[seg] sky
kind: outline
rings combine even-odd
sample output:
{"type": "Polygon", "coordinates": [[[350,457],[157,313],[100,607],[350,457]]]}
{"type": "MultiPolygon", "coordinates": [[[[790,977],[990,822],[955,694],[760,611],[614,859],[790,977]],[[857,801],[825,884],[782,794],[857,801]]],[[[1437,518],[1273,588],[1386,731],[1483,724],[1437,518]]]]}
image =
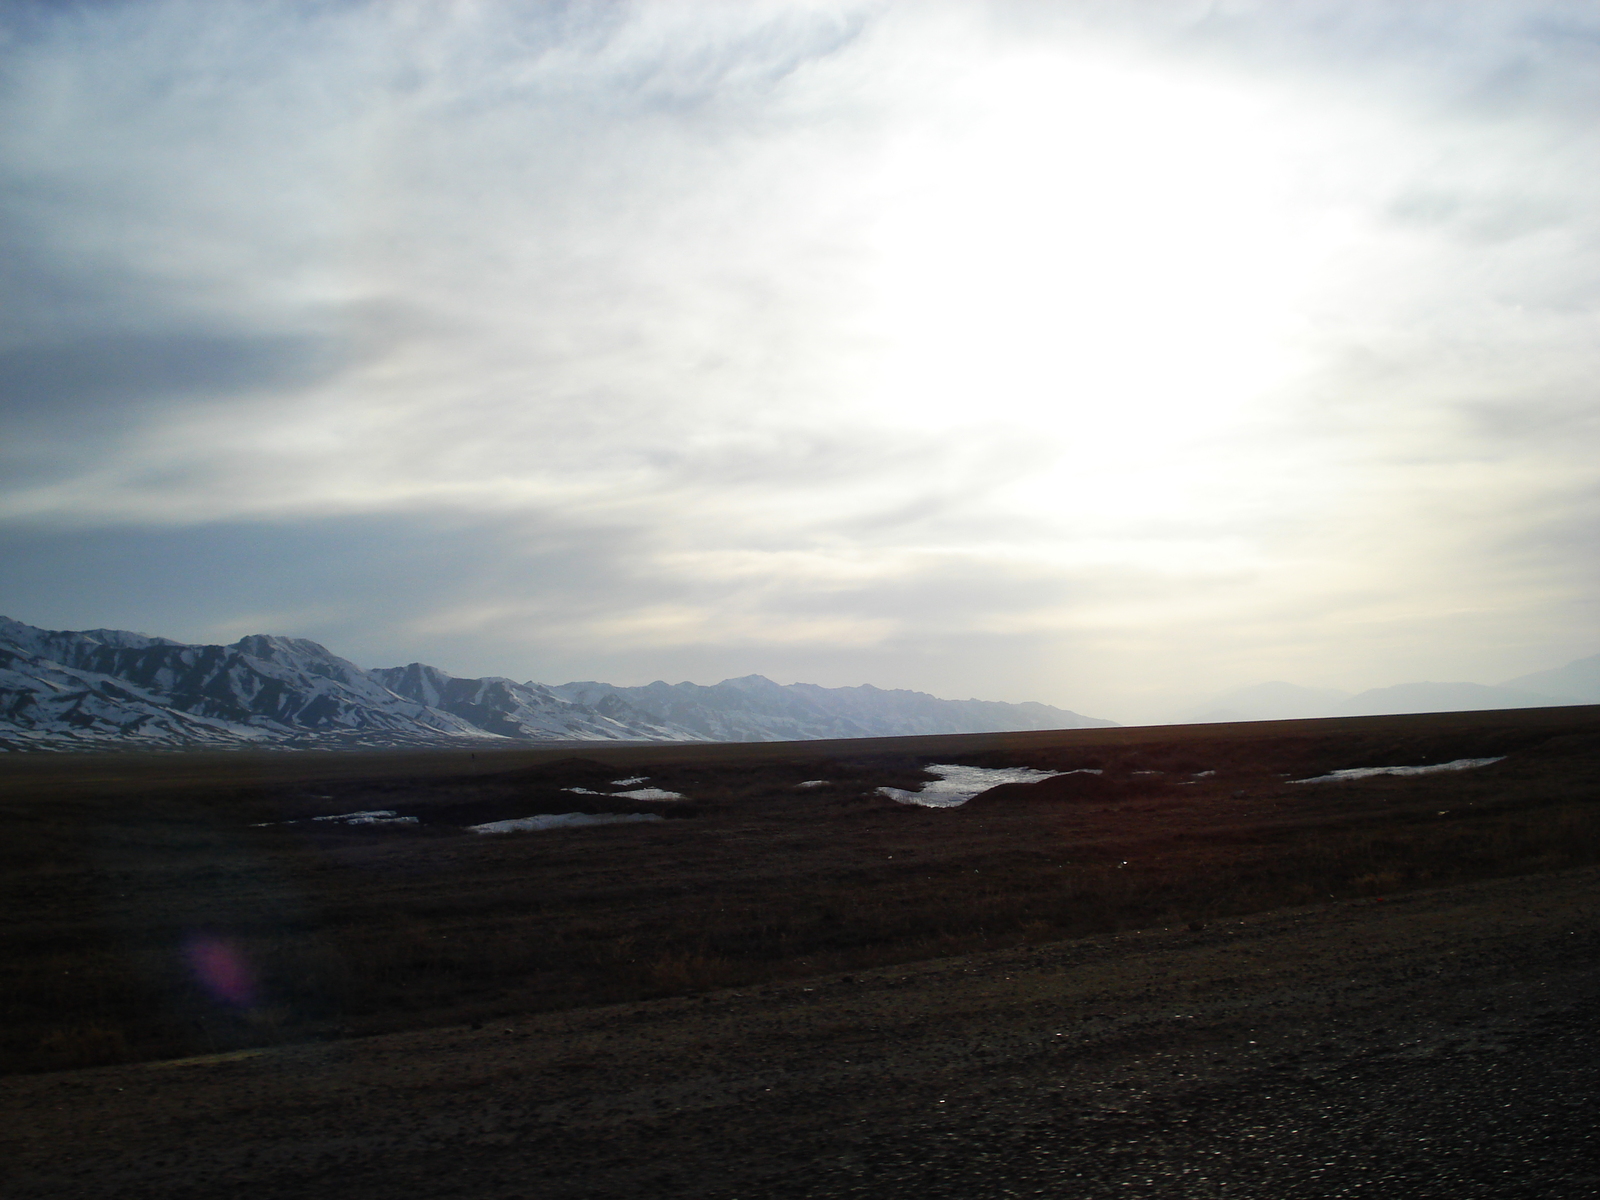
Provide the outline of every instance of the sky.
{"type": "Polygon", "coordinates": [[[1600,405],[1600,10],[1587,0],[1199,0],[907,3],[145,0],[13,3],[0,16],[0,613],[46,628],[120,627],[205,643],[261,632],[313,638],[367,667],[425,661],[458,675],[629,684],[745,675],[1051,704],[1122,721],[1155,720],[1198,697],[1270,679],[1355,690],[1417,680],[1497,681],[1600,651],[1600,405]]]}

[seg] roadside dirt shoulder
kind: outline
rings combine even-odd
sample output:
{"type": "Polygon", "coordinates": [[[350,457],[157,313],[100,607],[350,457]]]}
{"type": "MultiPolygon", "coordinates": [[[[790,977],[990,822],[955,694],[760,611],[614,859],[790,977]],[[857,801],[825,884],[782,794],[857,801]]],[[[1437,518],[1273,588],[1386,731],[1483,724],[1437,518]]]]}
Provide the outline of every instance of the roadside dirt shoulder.
{"type": "MultiPolygon", "coordinates": [[[[1469,1122],[1493,1099],[1501,1125],[1515,1115],[1503,1089],[1556,1087],[1545,1108],[1589,1085],[1550,1073],[1583,1069],[1600,973],[1600,870],[1587,869],[1234,919],[1216,925],[1074,941],[815,980],[440,1030],[202,1059],[0,1079],[7,1197],[220,1196],[247,1184],[257,1197],[298,1196],[336,1180],[340,1196],[846,1195],[869,1182],[876,1195],[956,1195],[1026,1183],[1106,1195],[1136,1180],[1142,1195],[1333,1194],[1334,1178],[1389,1180],[1389,1194],[1577,1195],[1600,1181],[1586,1137],[1545,1154],[1560,1178],[1458,1164],[1454,1179],[1406,1136],[1433,1119],[1418,1108],[1426,1094],[1469,1122]],[[1363,1112],[1361,1129],[1321,1133],[1298,1158],[1272,1150],[1290,1132],[1279,1118],[1309,1103],[1318,1113],[1363,1112]],[[1440,1180],[1438,1193],[1400,1187],[1409,1160],[1440,1180]],[[1371,1098],[1411,1077],[1418,1097],[1371,1098]]],[[[1546,1111],[1529,1130],[1559,1126],[1546,1111]]]]}

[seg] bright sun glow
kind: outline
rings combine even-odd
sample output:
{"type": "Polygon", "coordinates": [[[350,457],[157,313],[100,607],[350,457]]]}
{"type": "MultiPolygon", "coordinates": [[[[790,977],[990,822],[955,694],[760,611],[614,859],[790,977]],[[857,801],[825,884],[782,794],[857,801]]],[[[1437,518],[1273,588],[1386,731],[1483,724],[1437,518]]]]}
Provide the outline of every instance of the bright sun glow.
{"type": "Polygon", "coordinates": [[[897,145],[883,167],[885,203],[879,234],[879,332],[887,346],[876,405],[885,420],[939,430],[976,422],[1011,424],[1066,451],[1092,445],[1094,487],[1082,487],[1084,463],[1036,481],[1045,491],[1095,494],[1101,503],[1161,510],[1187,487],[1183,468],[1152,473],[1147,466],[1243,418],[1249,405],[1304,367],[1296,344],[1298,301],[1333,248],[1311,214],[1294,206],[1295,150],[1263,95],[1169,72],[1041,53],[1005,60],[952,83],[949,107],[897,145]],[[1137,495],[1114,496],[1104,483],[1130,460],[1144,463],[1137,495]]]}

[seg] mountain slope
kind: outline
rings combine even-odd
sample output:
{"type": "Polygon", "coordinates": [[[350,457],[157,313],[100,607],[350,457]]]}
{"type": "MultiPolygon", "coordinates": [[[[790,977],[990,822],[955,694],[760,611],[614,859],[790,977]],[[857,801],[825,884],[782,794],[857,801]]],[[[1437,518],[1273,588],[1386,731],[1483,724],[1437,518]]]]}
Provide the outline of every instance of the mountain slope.
{"type": "Polygon", "coordinates": [[[546,685],[516,682],[502,677],[460,678],[424,664],[414,663],[402,668],[380,668],[368,673],[397,694],[458,717],[487,732],[509,738],[536,740],[704,740],[690,732],[656,720],[622,703],[587,705],[567,699],[546,685]]]}
{"type": "Polygon", "coordinates": [[[1499,686],[1547,694],[1587,703],[1600,703],[1600,653],[1569,663],[1562,667],[1527,674],[1504,682],[1499,686]]]}
{"type": "Polygon", "coordinates": [[[253,635],[230,645],[192,645],[120,630],[52,631],[0,617],[0,749],[61,749],[92,746],[388,745],[433,743],[462,739],[540,741],[753,741],[1087,727],[1113,724],[1044,705],[942,700],[919,692],[777,684],[757,675],[706,687],[687,683],[626,689],[596,682],[552,686],[497,677],[462,679],[422,663],[367,671],[309,640],[253,635]]]}
{"type": "Polygon", "coordinates": [[[711,685],[653,683],[643,687],[618,687],[596,682],[569,683],[550,690],[589,707],[615,701],[660,723],[687,729],[705,740],[724,741],[795,740],[1102,727],[1116,724],[1038,703],[1014,704],[975,700],[953,701],[905,690],[886,690],[867,685],[832,689],[804,683],[780,685],[757,674],[711,685]]]}
{"type": "Polygon", "coordinates": [[[169,705],[164,698],[108,675],[76,669],[0,644],[0,748],[46,747],[59,743],[93,745],[131,740],[153,745],[235,745],[269,740],[270,731],[186,712],[169,705]]]}
{"type": "Polygon", "coordinates": [[[1190,723],[1365,716],[1431,712],[1478,711],[1600,703],[1600,654],[1552,670],[1529,674],[1496,686],[1465,682],[1417,682],[1370,689],[1354,695],[1334,689],[1308,688],[1280,681],[1239,688],[1215,696],[1211,701],[1181,713],[1178,719],[1190,723]]]}
{"type": "Polygon", "coordinates": [[[1310,688],[1279,681],[1235,688],[1216,697],[1210,703],[1185,714],[1188,720],[1197,723],[1314,718],[1331,715],[1351,699],[1351,694],[1336,689],[1310,688]]]}
{"type": "Polygon", "coordinates": [[[427,738],[488,736],[470,722],[396,695],[359,668],[311,641],[254,635],[229,646],[184,644],[122,631],[49,632],[0,617],[0,707],[7,733],[29,742],[131,740],[156,744],[231,744],[383,734],[427,738]]]}
{"type": "Polygon", "coordinates": [[[1472,683],[1446,683],[1420,682],[1366,690],[1351,698],[1340,710],[1339,715],[1369,715],[1486,710],[1556,706],[1579,703],[1579,701],[1505,687],[1493,687],[1472,683]]]}

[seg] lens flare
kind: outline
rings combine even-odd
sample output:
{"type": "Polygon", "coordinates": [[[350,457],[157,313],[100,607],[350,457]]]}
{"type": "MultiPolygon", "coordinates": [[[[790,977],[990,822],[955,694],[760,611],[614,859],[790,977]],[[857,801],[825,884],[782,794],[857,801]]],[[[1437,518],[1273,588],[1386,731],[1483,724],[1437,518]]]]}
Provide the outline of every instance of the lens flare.
{"type": "Polygon", "coordinates": [[[241,1009],[253,1007],[255,992],[254,975],[243,952],[230,940],[209,936],[198,936],[191,939],[185,949],[185,955],[197,982],[217,1001],[241,1009]]]}

